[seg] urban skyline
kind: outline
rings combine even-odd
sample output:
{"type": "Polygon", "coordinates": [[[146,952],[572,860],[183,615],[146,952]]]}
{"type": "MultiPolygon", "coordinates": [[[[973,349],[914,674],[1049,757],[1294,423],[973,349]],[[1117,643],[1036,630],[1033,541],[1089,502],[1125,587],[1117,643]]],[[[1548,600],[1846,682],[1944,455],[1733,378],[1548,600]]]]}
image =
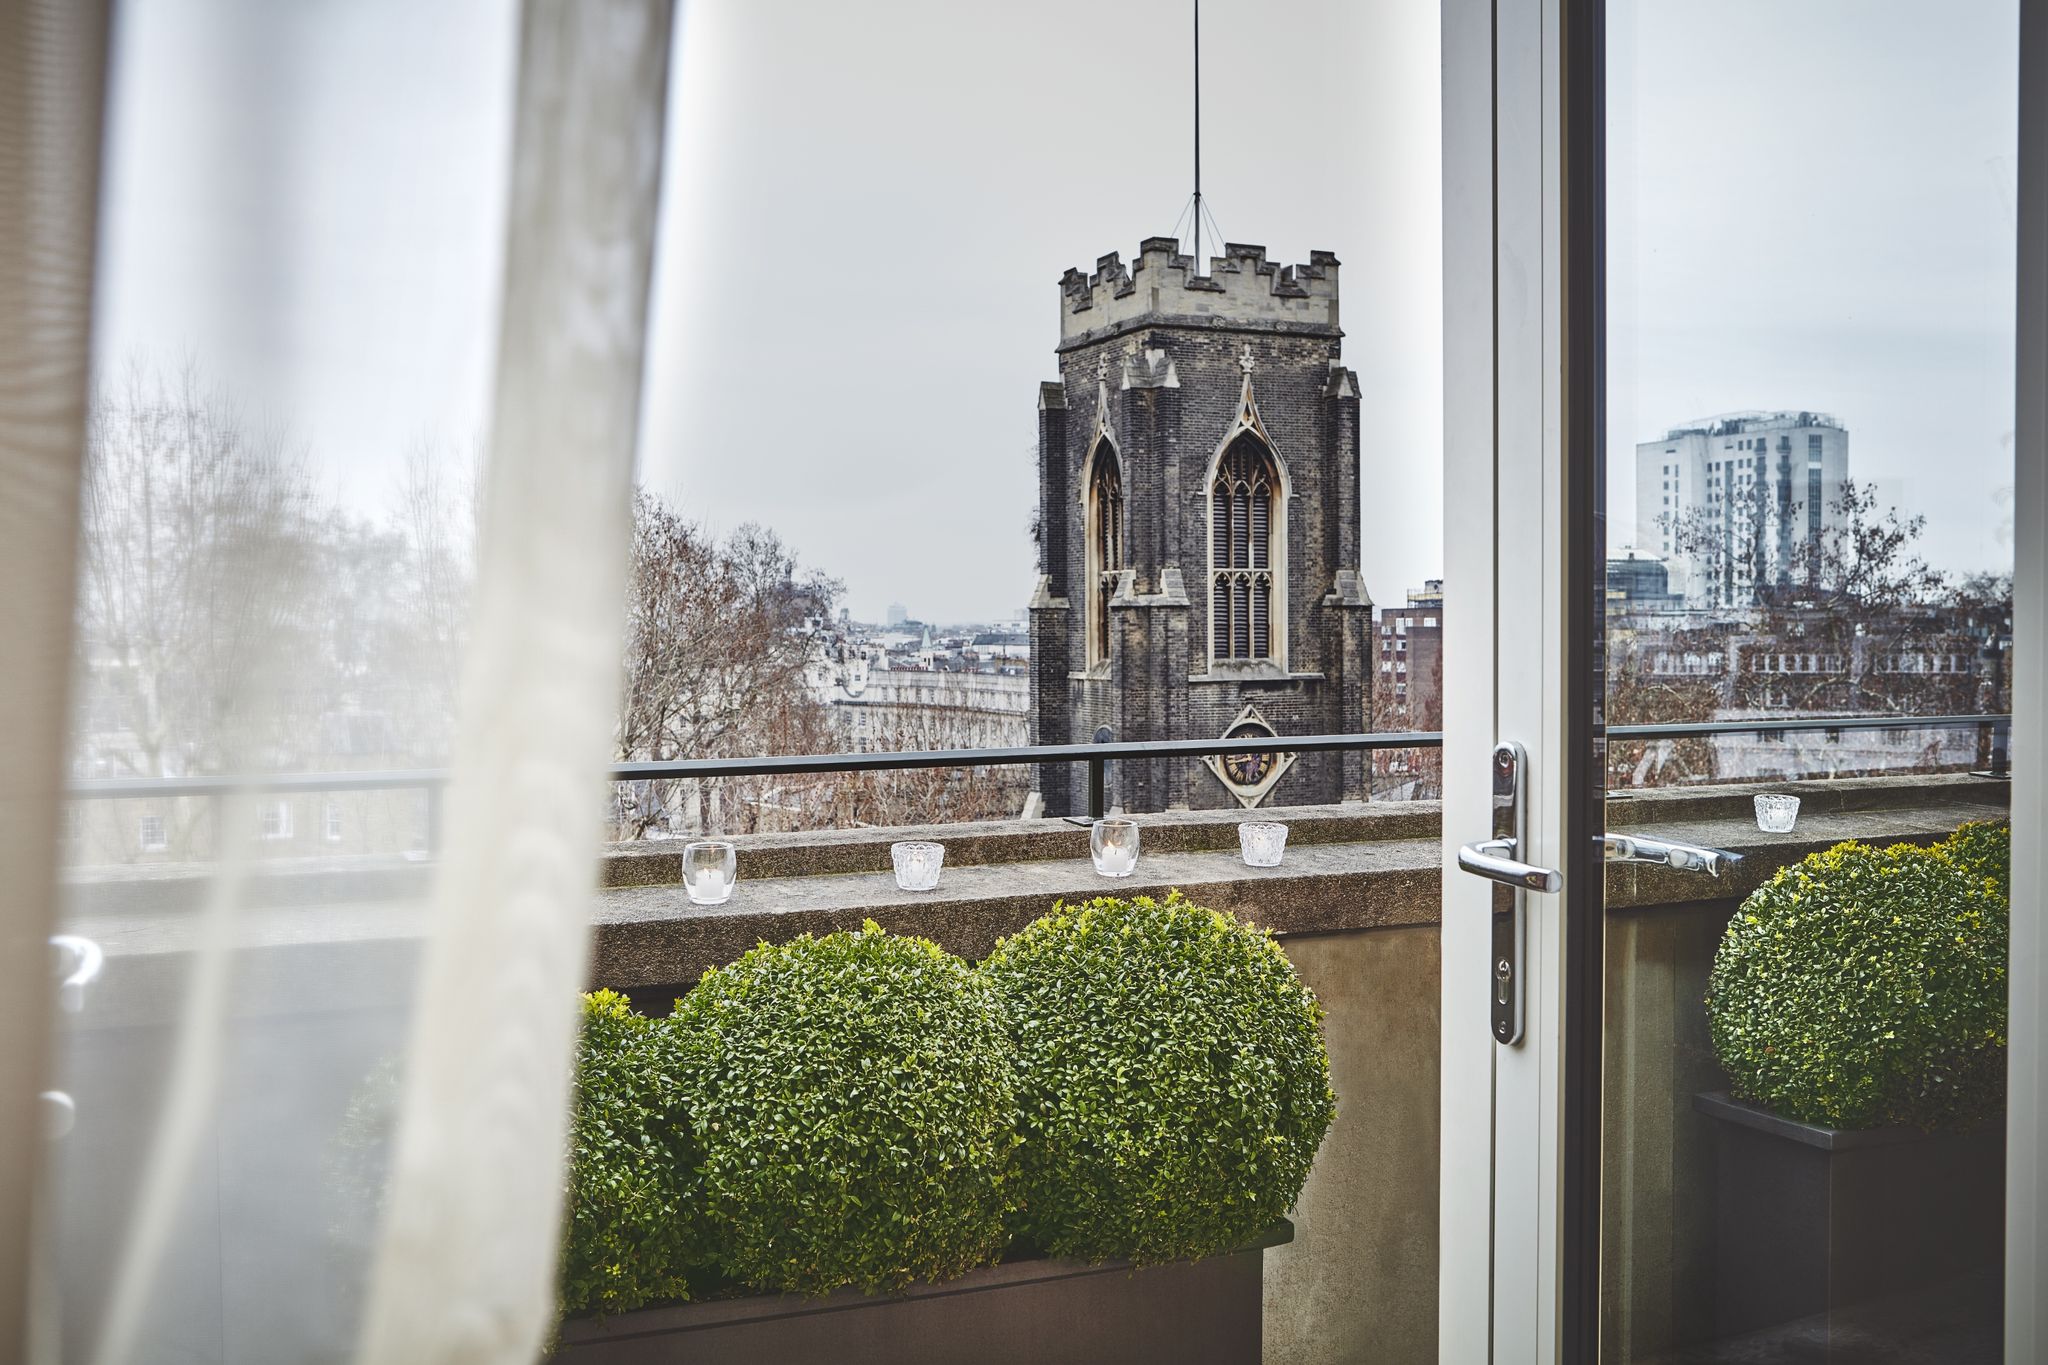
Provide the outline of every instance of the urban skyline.
{"type": "MultiPolygon", "coordinates": [[[[1046,289],[1064,268],[1169,226],[1188,189],[1177,117],[1189,94],[1178,4],[919,16],[914,40],[835,6],[704,2],[680,26],[666,219],[657,272],[641,475],[715,533],[759,521],[836,578],[864,618],[909,595],[932,617],[1001,616],[1029,597],[1030,431],[1018,405],[1038,381],[1046,289]],[[1107,159],[1052,150],[1095,145],[1092,111],[1042,94],[1073,33],[1138,56],[1119,67],[1131,107],[1158,110],[1159,156],[1107,159]],[[842,114],[824,123],[779,115],[799,87],[842,114]],[[901,404],[876,396],[913,373],[901,404]]],[[[2001,568],[2010,558],[2009,452],[2013,76],[1981,65],[2012,20],[2010,3],[1967,7],[1930,31],[1903,2],[1785,8],[1747,1],[1689,14],[1681,7],[1616,5],[1610,35],[1611,548],[1644,548],[1626,447],[1706,412],[1815,406],[1857,431],[1859,477],[1928,521],[1927,555],[1952,573],[2001,568]],[[1763,104],[1656,79],[1676,53],[1774,92],[1763,104]]],[[[502,198],[512,39],[509,6],[476,0],[389,25],[378,2],[338,10],[170,1],[123,14],[116,40],[139,84],[120,87],[112,116],[97,349],[99,371],[196,359],[256,417],[289,425],[321,479],[350,507],[380,507],[411,456],[466,468],[482,440],[501,258],[491,207],[502,198]],[[254,82],[242,51],[308,79],[254,82]]],[[[1292,15],[1320,41],[1289,46],[1287,62],[1236,68],[1209,108],[1207,193],[1228,235],[1292,260],[1326,246],[1343,259],[1354,302],[1343,321],[1374,437],[1363,445],[1362,579],[1377,601],[1441,573],[1438,104],[1435,9],[1416,0],[1354,8],[1329,0],[1292,15]]],[[[1247,2],[1214,0],[1208,20],[1222,34],[1259,23],[1247,2]]]]}
{"type": "Polygon", "coordinates": [[[1,10],[0,191],[0,289],[7,658],[10,1118],[0,1146],[0,1335],[41,1365],[619,1365],[705,1355],[799,1365],[1315,1365],[1336,1360],[1728,1365],[1791,1355],[1995,1365],[2048,1354],[2048,976],[2038,838],[2048,798],[2048,287],[2048,0],[1114,0],[308,0],[34,0],[1,10]]]}

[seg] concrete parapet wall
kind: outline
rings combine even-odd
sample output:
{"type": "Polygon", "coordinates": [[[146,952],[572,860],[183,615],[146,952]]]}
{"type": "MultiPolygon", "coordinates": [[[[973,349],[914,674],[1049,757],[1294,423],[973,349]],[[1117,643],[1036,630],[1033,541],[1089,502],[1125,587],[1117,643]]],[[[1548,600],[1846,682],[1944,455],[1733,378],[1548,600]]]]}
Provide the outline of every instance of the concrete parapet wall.
{"type": "MultiPolygon", "coordinates": [[[[1441,1178],[1483,1179],[1485,1173],[1438,1170],[1441,840],[1434,802],[1260,811],[1291,825],[1290,849],[1281,868],[1245,869],[1235,856],[1237,811],[1142,816],[1144,851],[1134,879],[1100,880],[1087,862],[1085,829],[1060,820],[741,837],[741,885],[725,907],[692,907],[676,883],[676,853],[658,843],[608,850],[591,909],[596,945],[591,983],[627,988],[645,1010],[660,1011],[708,965],[729,960],[759,940],[857,927],[866,917],[973,957],[1062,898],[1183,888],[1200,901],[1270,926],[1322,1004],[1340,1111],[1295,1211],[1296,1242],[1266,1253],[1263,1357],[1276,1365],[1435,1361],[1437,1214],[1441,1178]],[[889,843],[913,833],[947,843],[948,867],[937,893],[898,893],[887,871],[889,843]]],[[[1689,1100],[1715,1080],[1700,1000],[1714,944],[1737,900],[1787,862],[1843,839],[1926,841],[2005,810],[2007,784],[1960,776],[1780,784],[1805,800],[1794,835],[1759,833],[1746,787],[1656,791],[1609,803],[1611,824],[1743,853],[1745,861],[1719,882],[1657,868],[1610,867],[1607,990],[1614,1043],[1608,1065],[1606,1234],[1616,1248],[1603,1296],[1610,1354],[1652,1354],[1686,1338],[1699,1321],[1701,1244],[1712,1194],[1689,1100]]],[[[342,858],[251,879],[235,1026],[300,1029],[296,1052],[269,1052],[278,1073],[245,1077],[193,1191],[196,1253],[179,1264],[194,1339],[214,1322],[225,1295],[267,1301],[274,1268],[233,1254],[246,1230],[277,1218],[325,1219],[321,1149],[276,1150],[264,1141],[264,1108],[298,1092],[343,1094],[359,1071],[401,1045],[422,921],[414,912],[430,868],[342,858]],[[255,1202],[250,1174],[293,1162],[300,1203],[255,1202]]],[[[72,879],[73,923],[107,947],[108,970],[66,1036],[66,1067],[82,1120],[70,1143],[103,1143],[115,1169],[137,1169],[147,1131],[95,1122],[159,1082],[190,967],[194,905],[211,871],[105,870],[72,879]]],[[[59,1248],[72,1282],[97,1283],[113,1260],[110,1225],[59,1248]]]]}

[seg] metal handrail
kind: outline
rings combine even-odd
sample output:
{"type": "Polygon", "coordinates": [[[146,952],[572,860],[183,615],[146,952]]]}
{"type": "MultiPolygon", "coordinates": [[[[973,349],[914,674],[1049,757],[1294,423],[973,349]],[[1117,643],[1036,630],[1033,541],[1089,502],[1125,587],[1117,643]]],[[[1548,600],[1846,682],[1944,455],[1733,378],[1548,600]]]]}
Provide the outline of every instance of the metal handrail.
{"type": "MultiPolygon", "coordinates": [[[[1444,743],[1440,730],[1349,734],[1091,743],[1010,747],[627,762],[612,765],[607,776],[613,782],[910,770],[978,766],[1027,766],[1079,761],[1090,765],[1090,814],[1101,814],[1104,765],[1119,760],[1259,754],[1434,748],[1444,743]]],[[[435,797],[451,777],[447,768],[167,778],[132,777],[76,780],[66,790],[66,798],[78,800],[421,788],[435,797]]],[[[2009,713],[1931,716],[1876,715],[1610,726],[1605,732],[1608,739],[1701,738],[1714,734],[1824,732],[2010,725],[2009,713]]]]}
{"type": "Polygon", "coordinates": [[[1720,734],[1947,728],[2009,724],[2010,714],[1953,715],[1925,717],[1886,714],[1690,723],[1621,725],[1606,727],[1608,738],[1689,738],[1720,734]]]}
{"type": "Polygon", "coordinates": [[[447,768],[210,776],[158,777],[137,776],[73,781],[66,789],[65,798],[78,800],[151,797],[212,796],[427,788],[444,786],[452,776],[447,768]]]}
{"type": "Polygon", "coordinates": [[[1435,747],[1442,743],[1441,732],[1414,731],[1335,735],[1265,736],[1236,739],[1109,742],[980,749],[935,750],[622,763],[610,769],[613,781],[628,781],[682,777],[717,777],[897,770],[969,766],[1011,766],[1083,761],[1092,763],[1135,758],[1200,757],[1240,754],[1351,751],[1435,747]]]}

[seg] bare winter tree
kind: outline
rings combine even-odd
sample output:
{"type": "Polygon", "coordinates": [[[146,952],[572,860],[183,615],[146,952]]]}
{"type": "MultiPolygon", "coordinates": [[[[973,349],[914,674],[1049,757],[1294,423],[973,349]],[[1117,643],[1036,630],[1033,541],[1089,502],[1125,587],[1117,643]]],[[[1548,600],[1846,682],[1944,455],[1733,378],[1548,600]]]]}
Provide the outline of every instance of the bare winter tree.
{"type": "MultiPolygon", "coordinates": [[[[1411,728],[1423,731],[1441,731],[1443,727],[1442,701],[1443,693],[1443,659],[1440,650],[1433,658],[1420,703],[1414,707],[1411,728]]],[[[1417,781],[1414,796],[1418,799],[1440,799],[1442,795],[1442,751],[1440,747],[1414,751],[1410,759],[1417,781]]]]}
{"type": "MultiPolygon", "coordinates": [[[[1976,649],[1978,658],[1975,693],[1967,709],[1980,714],[2009,714],[2013,708],[2010,657],[2013,629],[2013,574],[1980,573],[1967,576],[1952,588],[1948,609],[1960,633],[1976,649]]],[[[1987,727],[1979,736],[1978,764],[1989,767],[2000,761],[2005,746],[1987,727]]]]}
{"type": "MultiPolygon", "coordinates": [[[[1723,701],[1722,688],[1728,645],[1726,626],[1707,626],[1658,634],[1647,640],[1632,630],[1610,631],[1607,659],[1608,687],[1606,718],[1611,725],[1692,723],[1712,720],[1723,701]]],[[[1610,738],[1606,749],[1609,786],[1619,787],[1650,786],[1711,779],[1714,771],[1714,746],[1706,739],[1627,740],[1610,738]]]]}
{"type": "MultiPolygon", "coordinates": [[[[470,510],[455,481],[433,469],[424,448],[414,455],[389,517],[375,521],[347,513],[319,494],[302,450],[281,429],[247,422],[230,396],[188,366],[166,379],[138,361],[92,395],[80,564],[78,767],[87,776],[167,776],[427,764],[444,760],[469,582],[470,510]]],[[[167,848],[197,852],[194,830],[208,815],[204,802],[161,804],[167,848]]],[[[118,837],[94,856],[125,856],[118,837]]]]}
{"type": "Polygon", "coordinates": [[[1881,505],[1873,488],[1846,479],[1832,509],[1837,515],[1811,552],[1793,557],[1774,544],[1779,524],[1800,519],[1801,502],[1772,503],[1767,485],[1759,483],[1729,495],[1722,511],[1696,507],[1682,515],[1659,518],[1679,551],[1709,583],[1709,597],[1716,605],[1735,608],[1782,603],[1850,605],[1870,611],[1938,603],[1946,588],[1945,575],[1929,566],[1916,549],[1926,518],[1881,505]]]}
{"type": "Polygon", "coordinates": [[[166,382],[137,367],[94,395],[90,410],[80,578],[81,635],[92,755],[113,772],[151,776],[265,765],[293,743],[293,666],[310,648],[307,601],[314,577],[317,509],[304,463],[278,430],[251,428],[224,394],[206,385],[190,366],[166,382]]]}
{"type": "MultiPolygon", "coordinates": [[[[890,826],[1015,818],[1031,790],[1031,771],[1024,767],[979,767],[840,774],[831,786],[828,817],[835,826],[890,826]]],[[[873,752],[1011,747],[1028,742],[1028,719],[1023,712],[998,711],[979,690],[984,674],[944,673],[915,674],[917,697],[867,708],[857,744],[873,752]]],[[[841,730],[839,748],[856,748],[856,737],[841,730]]]]}
{"type": "Polygon", "coordinates": [[[1680,554],[1689,560],[1704,585],[1706,599],[1719,608],[1744,604],[1777,581],[1790,582],[1795,568],[1803,579],[1811,567],[1803,562],[1794,567],[1783,553],[1774,554],[1775,532],[1795,521],[1804,504],[1795,501],[1773,502],[1769,484],[1759,482],[1728,491],[1718,508],[1694,507],[1683,515],[1659,518],[1680,554]]]}
{"type": "MultiPolygon", "coordinates": [[[[1442,793],[1442,749],[1430,748],[1378,751],[1369,756],[1373,799],[1404,800],[1438,800],[1442,793]]],[[[1439,731],[1442,727],[1443,664],[1440,650],[1433,653],[1426,675],[1412,678],[1408,701],[1395,701],[1392,696],[1374,698],[1370,728],[1376,732],[1439,731]]]]}
{"type": "Polygon", "coordinates": [[[1943,608],[1951,592],[1944,574],[1930,566],[1916,548],[1926,520],[1880,505],[1873,489],[1847,481],[1834,507],[1838,519],[1821,537],[1809,573],[1796,583],[1775,585],[1760,592],[1750,637],[1739,645],[1732,701],[1740,708],[1895,713],[1944,709],[1950,687],[1916,661],[1947,655],[1951,623],[1943,608]]]}
{"type": "MultiPolygon", "coordinates": [[[[747,524],[722,540],[709,535],[651,492],[636,494],[618,752],[622,760],[645,761],[830,750],[826,707],[806,683],[815,623],[829,615],[842,590],[839,582],[799,567],[792,552],[771,531],[747,524]]],[[[708,819],[727,831],[759,828],[780,803],[771,783],[731,781],[700,792],[690,783],[641,783],[622,790],[616,808],[617,834],[630,839],[674,826],[698,828],[708,819]],[[715,801],[715,813],[692,808],[715,801]]]]}
{"type": "Polygon", "coordinates": [[[395,533],[393,565],[404,608],[398,644],[407,652],[401,667],[387,669],[387,676],[405,680],[405,691],[390,703],[407,714],[406,730],[439,761],[450,740],[472,584],[482,453],[479,447],[458,458],[419,444],[409,451],[392,499],[388,520],[395,533]]]}
{"type": "MultiPolygon", "coordinates": [[[[1609,720],[1615,724],[1706,720],[1726,713],[1953,714],[2004,708],[2003,642],[2010,638],[2010,579],[1981,575],[1956,583],[1927,563],[1918,546],[1926,520],[1882,505],[1870,487],[1845,481],[1829,527],[1795,564],[1771,549],[1775,526],[1799,513],[1798,504],[1770,505],[1763,485],[1730,498],[1720,519],[1699,510],[1668,523],[1678,547],[1703,575],[1723,619],[1629,641],[1610,655],[1609,720]],[[1657,667],[1657,660],[1672,657],[1712,659],[1715,666],[1695,672],[1657,667]]],[[[1622,783],[1711,777],[1712,749],[1700,742],[1618,745],[1610,751],[1610,779],[1622,783]]]]}

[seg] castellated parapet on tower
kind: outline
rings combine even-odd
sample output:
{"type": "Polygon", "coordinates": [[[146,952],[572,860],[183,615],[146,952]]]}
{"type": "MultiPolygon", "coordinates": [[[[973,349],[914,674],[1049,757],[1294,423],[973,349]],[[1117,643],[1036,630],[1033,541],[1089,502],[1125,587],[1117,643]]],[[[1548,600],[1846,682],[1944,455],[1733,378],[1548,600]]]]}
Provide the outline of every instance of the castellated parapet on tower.
{"type": "Polygon", "coordinates": [[[1208,274],[1197,273],[1194,257],[1180,253],[1176,238],[1154,236],[1141,242],[1137,263],[1127,269],[1116,252],[1099,258],[1093,274],[1070,268],[1062,278],[1061,351],[1140,325],[1213,325],[1325,335],[1338,335],[1338,258],[1329,251],[1312,251],[1307,264],[1285,265],[1267,261],[1264,246],[1226,243],[1223,256],[1210,258],[1208,274]]]}

